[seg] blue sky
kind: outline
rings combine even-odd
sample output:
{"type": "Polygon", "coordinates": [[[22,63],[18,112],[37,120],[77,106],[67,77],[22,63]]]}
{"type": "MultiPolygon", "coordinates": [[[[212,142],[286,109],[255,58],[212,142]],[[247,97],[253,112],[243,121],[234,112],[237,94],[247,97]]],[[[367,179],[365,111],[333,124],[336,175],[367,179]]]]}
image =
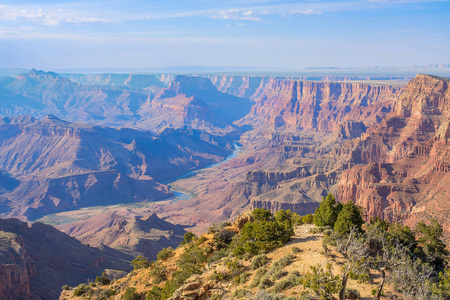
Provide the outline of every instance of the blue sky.
{"type": "Polygon", "coordinates": [[[444,63],[450,64],[450,1],[424,0],[377,0],[343,1],[315,0],[303,1],[281,0],[277,1],[261,0],[156,0],[61,1],[27,0],[0,0],[0,67],[18,67],[46,69],[83,68],[141,68],[183,66],[242,66],[275,68],[295,70],[313,66],[318,67],[332,66],[341,67],[372,66],[399,66],[444,63]]]}

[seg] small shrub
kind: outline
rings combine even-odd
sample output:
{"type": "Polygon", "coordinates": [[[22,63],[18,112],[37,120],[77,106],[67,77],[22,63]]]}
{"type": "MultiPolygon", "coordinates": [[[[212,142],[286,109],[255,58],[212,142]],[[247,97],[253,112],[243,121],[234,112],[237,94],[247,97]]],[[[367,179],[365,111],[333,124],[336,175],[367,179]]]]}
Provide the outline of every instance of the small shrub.
{"type": "Polygon", "coordinates": [[[251,288],[253,288],[259,285],[262,276],[263,276],[267,273],[267,269],[263,267],[262,267],[257,270],[256,270],[252,283],[250,285],[251,288]]]}
{"type": "Polygon", "coordinates": [[[166,268],[166,267],[159,262],[155,262],[157,263],[154,263],[151,269],[150,276],[153,277],[153,282],[154,284],[158,284],[167,279],[166,268]]]}
{"type": "Polygon", "coordinates": [[[262,276],[258,285],[258,288],[261,289],[265,289],[271,286],[273,282],[270,280],[269,276],[265,275],[263,277],[262,276]]]}
{"type": "Polygon", "coordinates": [[[308,231],[312,234],[320,234],[322,231],[320,227],[314,227],[312,228],[308,231]]]}
{"type": "MultiPolygon", "coordinates": [[[[375,288],[371,290],[371,294],[374,296],[377,294],[378,290],[378,288],[375,288]]],[[[384,292],[382,289],[381,294],[381,296],[384,296],[384,292]]]]}
{"type": "Polygon", "coordinates": [[[76,296],[80,296],[87,292],[87,290],[90,288],[85,284],[83,283],[79,285],[74,289],[74,291],[73,295],[76,296]]]}
{"type": "Polygon", "coordinates": [[[220,299],[220,295],[218,294],[213,294],[212,296],[211,294],[210,300],[219,300],[220,299]]]}
{"type": "Polygon", "coordinates": [[[248,278],[248,276],[247,272],[244,272],[240,274],[240,278],[239,282],[242,284],[246,282],[248,278]]]}
{"type": "Polygon", "coordinates": [[[247,261],[251,259],[252,257],[253,256],[249,253],[244,253],[244,256],[243,254],[242,259],[247,261]]]}
{"type": "Polygon", "coordinates": [[[128,287],[125,292],[123,296],[122,295],[122,300],[140,300],[141,296],[140,294],[136,293],[136,292],[135,288],[131,287],[128,287]]]}
{"type": "Polygon", "coordinates": [[[301,252],[300,248],[294,246],[293,248],[292,246],[292,250],[293,254],[297,254],[301,252]]]}
{"type": "Polygon", "coordinates": [[[288,254],[284,256],[278,260],[278,264],[279,263],[281,267],[284,267],[292,263],[292,262],[294,258],[295,257],[291,254],[288,254]]]}
{"type": "Polygon", "coordinates": [[[250,299],[255,300],[283,300],[285,299],[283,295],[270,294],[264,291],[260,291],[252,298],[250,299]]]}
{"type": "Polygon", "coordinates": [[[64,285],[60,288],[63,290],[70,290],[70,286],[66,285],[64,285]]]}
{"type": "Polygon", "coordinates": [[[289,274],[286,278],[286,279],[280,281],[275,284],[273,290],[275,293],[279,293],[289,288],[299,285],[301,282],[300,276],[298,272],[299,271],[293,271],[293,272],[289,274]]]}
{"type": "Polygon", "coordinates": [[[144,268],[148,268],[150,265],[150,263],[147,258],[146,258],[142,256],[139,256],[132,260],[133,269],[136,270],[144,268]]]}
{"type": "Polygon", "coordinates": [[[228,272],[220,272],[214,271],[210,276],[210,280],[218,281],[222,281],[227,280],[230,278],[230,273],[228,272]]]}
{"type": "Polygon", "coordinates": [[[228,250],[225,248],[221,249],[217,251],[214,251],[212,255],[211,256],[210,261],[213,262],[221,260],[223,258],[228,256],[228,250]]]}
{"type": "Polygon", "coordinates": [[[360,294],[358,290],[354,289],[346,289],[345,292],[345,296],[344,294],[345,299],[356,300],[360,299],[360,294]]]}
{"type": "Polygon", "coordinates": [[[255,270],[265,265],[269,260],[267,256],[263,254],[262,254],[254,257],[251,264],[251,268],[254,270],[255,270]]]}
{"type": "Polygon", "coordinates": [[[184,239],[180,244],[180,245],[184,245],[190,242],[197,237],[196,236],[194,233],[190,232],[186,232],[184,235],[184,239]]]}
{"type": "Polygon", "coordinates": [[[270,276],[271,276],[278,272],[280,272],[282,268],[278,261],[274,263],[273,263],[269,269],[267,273],[269,277],[270,276]]]}
{"type": "Polygon", "coordinates": [[[276,293],[279,293],[289,288],[290,287],[290,283],[286,280],[282,280],[282,281],[277,282],[274,286],[272,290],[276,293]]]}
{"type": "Polygon", "coordinates": [[[246,296],[248,292],[248,290],[244,289],[239,289],[235,291],[234,291],[232,295],[232,297],[238,298],[242,298],[246,296]]]}
{"type": "Polygon", "coordinates": [[[221,242],[225,244],[230,244],[232,241],[233,237],[235,234],[235,232],[227,230],[228,229],[221,229],[215,236],[219,242],[221,242]]]}
{"type": "Polygon", "coordinates": [[[169,246],[170,247],[164,248],[157,254],[157,260],[164,261],[165,261],[169,258],[174,255],[173,251],[175,250],[173,248],[169,246]]]}
{"type": "Polygon", "coordinates": [[[284,275],[285,277],[285,272],[281,271],[283,270],[279,270],[277,271],[271,275],[271,280],[274,281],[275,281],[283,277],[284,275]]]}
{"type": "Polygon", "coordinates": [[[197,242],[198,245],[200,245],[206,241],[206,237],[204,236],[200,236],[197,242]]]}
{"type": "Polygon", "coordinates": [[[104,273],[103,271],[102,276],[97,276],[95,280],[95,283],[98,283],[104,285],[109,285],[111,282],[111,280],[110,280],[105,272],[104,273]]]}

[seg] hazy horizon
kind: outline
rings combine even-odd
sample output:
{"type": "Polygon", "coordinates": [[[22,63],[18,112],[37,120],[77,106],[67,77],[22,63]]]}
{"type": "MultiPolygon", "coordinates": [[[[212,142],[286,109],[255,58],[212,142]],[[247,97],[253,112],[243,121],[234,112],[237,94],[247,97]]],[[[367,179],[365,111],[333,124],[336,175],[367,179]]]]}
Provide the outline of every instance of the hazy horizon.
{"type": "Polygon", "coordinates": [[[159,68],[195,66],[219,66],[226,67],[241,66],[255,68],[300,70],[309,67],[405,66],[450,63],[448,55],[450,48],[450,1],[422,0],[312,1],[229,0],[218,3],[204,0],[186,1],[175,0],[161,1],[125,0],[104,1],[66,0],[60,1],[38,0],[13,1],[5,0],[0,6],[0,67],[7,68],[14,67],[44,69],[125,68],[159,68]]]}

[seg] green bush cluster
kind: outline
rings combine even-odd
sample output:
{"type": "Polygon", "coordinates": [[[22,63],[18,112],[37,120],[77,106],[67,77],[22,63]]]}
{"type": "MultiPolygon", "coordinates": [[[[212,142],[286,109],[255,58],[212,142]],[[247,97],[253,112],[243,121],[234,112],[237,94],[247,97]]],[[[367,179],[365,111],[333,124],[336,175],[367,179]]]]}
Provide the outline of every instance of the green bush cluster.
{"type": "Polygon", "coordinates": [[[112,282],[111,281],[107,275],[107,274],[103,272],[102,275],[103,276],[96,276],[95,283],[98,283],[104,285],[108,285],[112,282]]]}
{"type": "Polygon", "coordinates": [[[87,284],[83,283],[79,285],[74,289],[73,295],[76,296],[80,296],[84,294],[89,290],[89,286],[87,284]]]}
{"type": "Polygon", "coordinates": [[[132,261],[133,269],[136,270],[144,268],[148,268],[150,265],[150,263],[147,258],[146,258],[142,256],[138,256],[133,260],[132,261]]]}
{"type": "Polygon", "coordinates": [[[271,212],[264,209],[256,209],[251,213],[255,221],[246,223],[242,229],[239,239],[235,240],[235,246],[233,252],[235,256],[240,257],[245,253],[249,253],[255,255],[261,252],[268,251],[280,246],[289,241],[294,232],[293,228],[292,215],[290,210],[285,211],[280,209],[274,216],[271,212]]]}
{"type": "Polygon", "coordinates": [[[269,258],[264,254],[262,254],[254,257],[251,264],[251,268],[254,270],[255,270],[263,266],[269,262],[269,258]]]}
{"type": "Polygon", "coordinates": [[[164,261],[173,256],[173,252],[174,250],[173,248],[169,246],[170,247],[164,248],[157,254],[157,260],[164,261]]]}
{"type": "Polygon", "coordinates": [[[132,287],[128,287],[125,292],[123,296],[122,295],[122,300],[139,300],[141,299],[141,295],[140,294],[136,292],[136,289],[132,287]]]}

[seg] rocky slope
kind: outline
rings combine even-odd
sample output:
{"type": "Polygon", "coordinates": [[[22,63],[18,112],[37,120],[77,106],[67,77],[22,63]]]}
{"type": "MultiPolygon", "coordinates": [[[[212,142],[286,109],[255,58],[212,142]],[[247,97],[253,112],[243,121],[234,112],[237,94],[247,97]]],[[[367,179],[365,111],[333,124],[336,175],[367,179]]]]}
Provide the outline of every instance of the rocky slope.
{"type": "Polygon", "coordinates": [[[125,255],[118,256],[111,256],[112,251],[103,251],[85,245],[50,226],[39,223],[35,223],[30,226],[16,219],[0,219],[0,294],[2,299],[56,299],[61,292],[61,286],[65,284],[76,285],[88,279],[93,279],[97,275],[101,274],[104,269],[112,269],[129,270],[130,266],[128,262],[120,260],[124,258],[131,259],[125,255]]]}
{"type": "Polygon", "coordinates": [[[85,244],[95,247],[104,245],[129,254],[134,257],[141,255],[153,260],[156,259],[156,254],[163,248],[169,247],[176,248],[182,240],[185,232],[184,228],[178,225],[174,225],[161,219],[155,214],[143,217],[135,215],[131,217],[127,212],[119,211],[114,211],[98,215],[92,218],[58,226],[57,228],[85,244]]]}
{"type": "Polygon", "coordinates": [[[391,113],[378,125],[370,127],[360,140],[356,140],[347,145],[350,150],[349,163],[354,166],[342,175],[338,188],[338,198],[342,201],[353,200],[366,209],[368,219],[376,215],[392,221],[405,221],[412,224],[421,219],[437,218],[444,226],[447,232],[450,228],[447,219],[449,206],[446,201],[449,191],[448,162],[448,146],[450,111],[449,107],[450,99],[449,79],[426,75],[418,75],[409,84],[396,103],[395,110],[391,113]]]}
{"type": "Polygon", "coordinates": [[[194,130],[182,130],[168,129],[157,136],[142,131],[127,129],[118,129],[70,123],[51,116],[39,120],[25,116],[13,118],[4,118],[0,124],[0,169],[9,175],[2,175],[4,183],[0,200],[2,211],[8,215],[33,219],[48,213],[86,206],[112,204],[162,199],[172,195],[167,187],[158,182],[173,179],[189,171],[221,160],[229,153],[227,140],[194,130]]]}
{"type": "MultiPolygon", "coordinates": [[[[268,298],[285,299],[302,299],[306,296],[312,297],[313,292],[304,286],[301,279],[305,278],[306,273],[311,271],[310,267],[323,266],[330,262],[332,270],[332,274],[339,275],[343,266],[348,262],[342,254],[337,252],[335,248],[325,243],[323,234],[315,234],[311,232],[314,225],[305,224],[295,228],[292,238],[289,242],[261,255],[248,258],[240,256],[231,258],[226,255],[227,245],[220,242],[217,237],[221,231],[231,232],[237,236],[246,223],[254,221],[249,213],[245,212],[231,224],[213,229],[208,233],[194,239],[188,245],[180,246],[165,257],[160,259],[149,267],[136,270],[123,278],[112,282],[108,285],[95,285],[91,287],[84,287],[82,296],[74,297],[74,288],[61,292],[60,300],[79,299],[86,299],[100,297],[107,299],[118,299],[131,291],[135,297],[146,297],[150,299],[186,300],[193,299],[201,300],[206,299],[264,299],[268,298]],[[186,269],[179,269],[186,265],[199,270],[179,282],[172,279],[190,270],[186,269]],[[259,263],[254,263],[259,258],[259,263]]],[[[360,282],[349,277],[347,285],[348,289],[356,289],[363,299],[372,299],[371,290],[377,288],[380,280],[377,276],[375,270],[371,270],[370,275],[371,281],[360,282]]],[[[391,284],[386,284],[384,290],[385,297],[397,297],[401,295],[393,290],[391,284]]]]}

